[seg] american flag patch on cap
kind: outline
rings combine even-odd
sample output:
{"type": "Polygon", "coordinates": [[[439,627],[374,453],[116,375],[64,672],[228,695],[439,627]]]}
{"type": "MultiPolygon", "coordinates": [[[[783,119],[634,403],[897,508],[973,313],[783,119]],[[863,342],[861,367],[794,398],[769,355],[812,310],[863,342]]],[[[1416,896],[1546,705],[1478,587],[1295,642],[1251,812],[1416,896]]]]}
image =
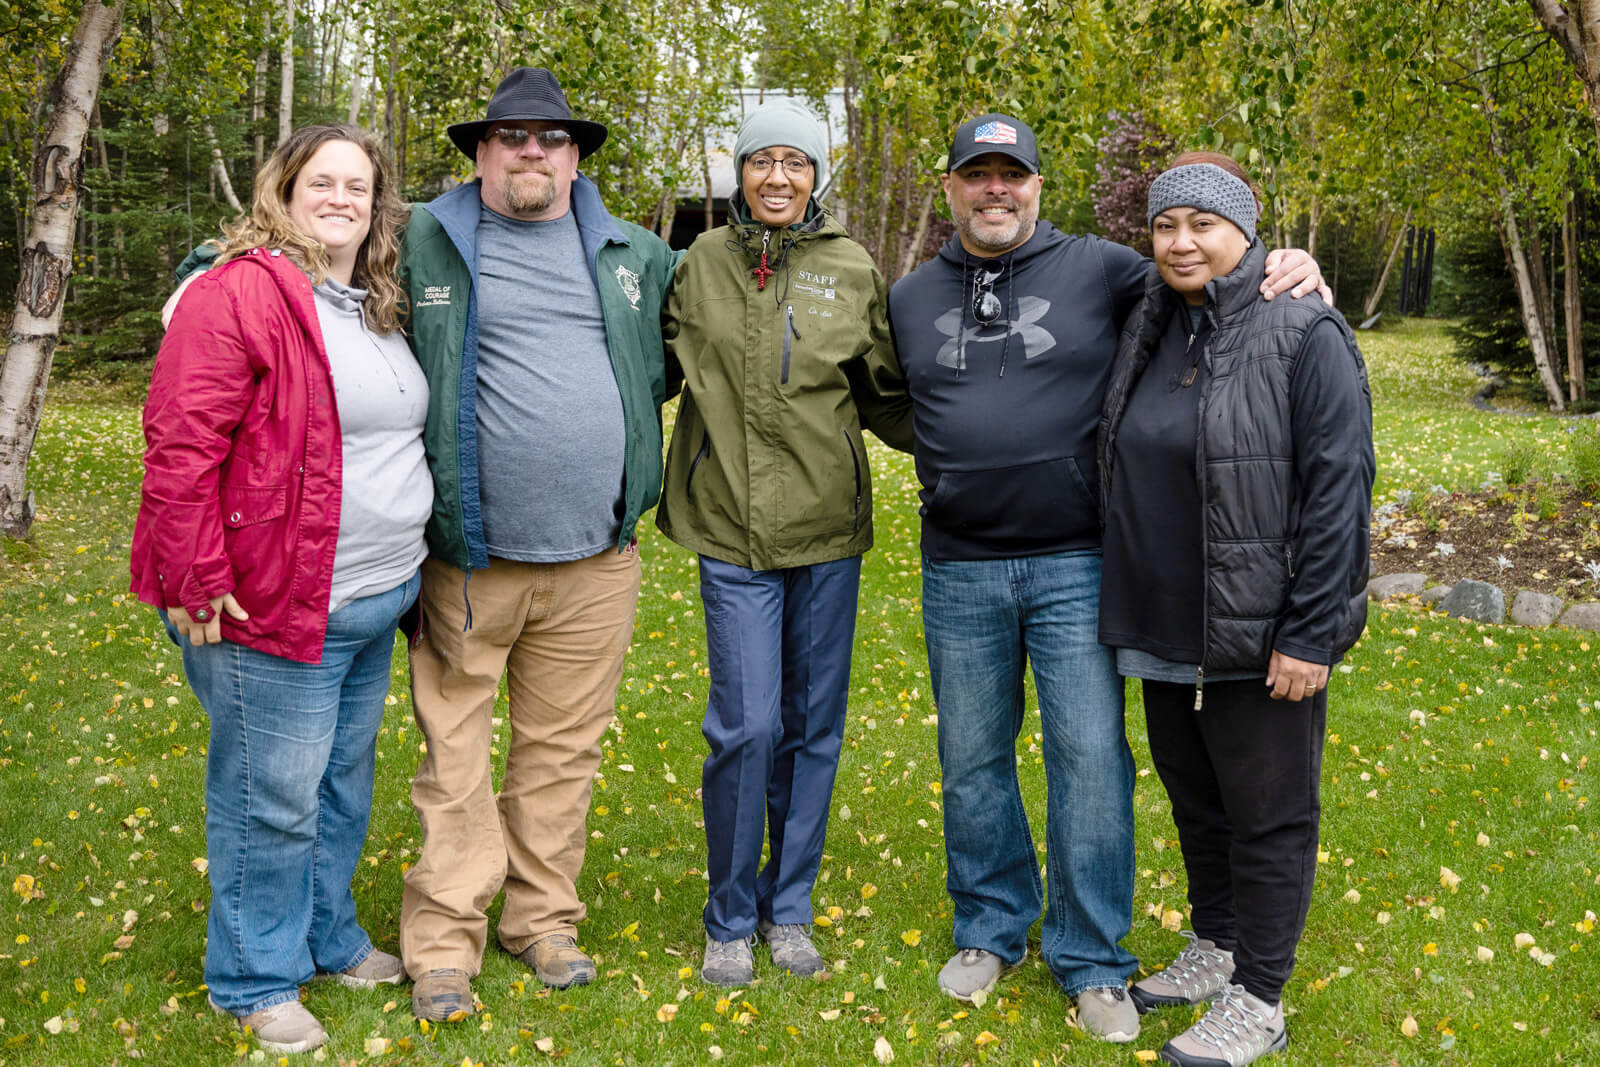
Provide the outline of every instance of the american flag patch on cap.
{"type": "Polygon", "coordinates": [[[973,132],[973,142],[980,144],[992,144],[1013,145],[1017,144],[1017,129],[1009,124],[997,121],[992,121],[981,125],[973,132]]]}

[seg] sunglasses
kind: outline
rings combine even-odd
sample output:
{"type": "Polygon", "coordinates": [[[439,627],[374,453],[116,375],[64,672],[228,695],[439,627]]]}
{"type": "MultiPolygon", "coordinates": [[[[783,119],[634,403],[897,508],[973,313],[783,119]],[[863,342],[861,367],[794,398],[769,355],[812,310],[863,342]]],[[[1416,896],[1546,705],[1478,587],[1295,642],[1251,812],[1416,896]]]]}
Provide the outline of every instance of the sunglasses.
{"type": "Polygon", "coordinates": [[[535,139],[542,150],[549,152],[563,148],[573,143],[573,137],[567,130],[558,128],[533,131],[522,128],[502,127],[492,130],[486,135],[486,139],[492,139],[505,148],[513,150],[519,149],[526,145],[530,138],[535,139]]]}
{"type": "Polygon", "coordinates": [[[1003,274],[1002,268],[997,270],[980,269],[976,276],[972,313],[979,325],[986,327],[997,321],[1004,312],[1002,301],[993,293],[993,286],[1003,274]]]}

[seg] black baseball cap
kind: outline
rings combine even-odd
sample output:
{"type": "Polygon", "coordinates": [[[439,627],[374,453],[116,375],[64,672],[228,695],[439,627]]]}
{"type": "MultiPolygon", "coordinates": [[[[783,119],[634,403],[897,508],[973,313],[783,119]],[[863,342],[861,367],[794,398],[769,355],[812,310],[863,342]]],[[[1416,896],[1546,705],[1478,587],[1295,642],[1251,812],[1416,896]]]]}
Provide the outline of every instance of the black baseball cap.
{"type": "Polygon", "coordinates": [[[981,155],[996,153],[1005,155],[1017,161],[1034,173],[1038,173],[1040,169],[1037,145],[1034,133],[1027,124],[1009,115],[990,113],[970,120],[956,130],[947,159],[947,171],[953,171],[981,155]]]}

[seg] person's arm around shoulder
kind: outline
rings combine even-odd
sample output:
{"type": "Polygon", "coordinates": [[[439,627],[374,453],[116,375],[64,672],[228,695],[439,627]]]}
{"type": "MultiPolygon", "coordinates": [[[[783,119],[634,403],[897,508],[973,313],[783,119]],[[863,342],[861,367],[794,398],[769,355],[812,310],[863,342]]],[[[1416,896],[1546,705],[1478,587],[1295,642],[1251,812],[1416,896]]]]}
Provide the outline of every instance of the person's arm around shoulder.
{"type": "Polygon", "coordinates": [[[1312,293],[1317,294],[1329,307],[1333,307],[1333,293],[1324,278],[1317,262],[1309,253],[1300,249],[1275,249],[1268,253],[1265,264],[1265,276],[1259,288],[1263,298],[1269,301],[1287,290],[1290,296],[1297,299],[1312,293]]]}
{"type": "Polygon", "coordinates": [[[142,422],[147,443],[142,501],[152,532],[152,551],[168,615],[179,634],[197,645],[221,641],[219,610],[243,622],[249,615],[232,595],[235,581],[225,549],[220,502],[219,471],[232,446],[232,434],[249,406],[260,362],[235,306],[238,294],[218,278],[192,292],[183,314],[176,315],[158,351],[142,422]]]}
{"type": "Polygon", "coordinates": [[[857,356],[846,368],[852,394],[862,425],[892,447],[902,452],[912,452],[914,440],[912,406],[905,377],[896,352],[888,321],[888,295],[881,274],[871,267],[872,296],[866,317],[867,334],[857,356]]]}
{"type": "Polygon", "coordinates": [[[1363,376],[1344,333],[1335,321],[1325,318],[1308,333],[1296,364],[1290,388],[1292,430],[1295,444],[1295,470],[1301,502],[1298,530],[1294,542],[1294,569],[1287,605],[1276,637],[1267,680],[1274,698],[1296,700],[1325,686],[1337,636],[1348,603],[1351,575],[1367,565],[1363,556],[1375,469],[1370,403],[1363,376]]]}

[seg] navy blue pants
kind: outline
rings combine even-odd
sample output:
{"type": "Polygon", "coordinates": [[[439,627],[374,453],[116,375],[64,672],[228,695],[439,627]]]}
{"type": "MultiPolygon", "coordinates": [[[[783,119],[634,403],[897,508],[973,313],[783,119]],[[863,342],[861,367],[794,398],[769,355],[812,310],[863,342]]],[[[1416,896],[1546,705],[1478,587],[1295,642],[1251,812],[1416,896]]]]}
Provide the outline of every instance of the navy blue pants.
{"type": "Polygon", "coordinates": [[[780,925],[812,922],[811,890],[821,861],[832,791],[843,736],[861,560],[859,556],[805,567],[758,571],[700,556],[701,592],[707,631],[710,690],[703,730],[710,751],[702,771],[702,798],[708,857],[709,897],[704,913],[705,928],[715,941],[732,941],[753,935],[759,917],[780,925]],[[764,837],[771,847],[766,865],[760,865],[764,837]]]}

